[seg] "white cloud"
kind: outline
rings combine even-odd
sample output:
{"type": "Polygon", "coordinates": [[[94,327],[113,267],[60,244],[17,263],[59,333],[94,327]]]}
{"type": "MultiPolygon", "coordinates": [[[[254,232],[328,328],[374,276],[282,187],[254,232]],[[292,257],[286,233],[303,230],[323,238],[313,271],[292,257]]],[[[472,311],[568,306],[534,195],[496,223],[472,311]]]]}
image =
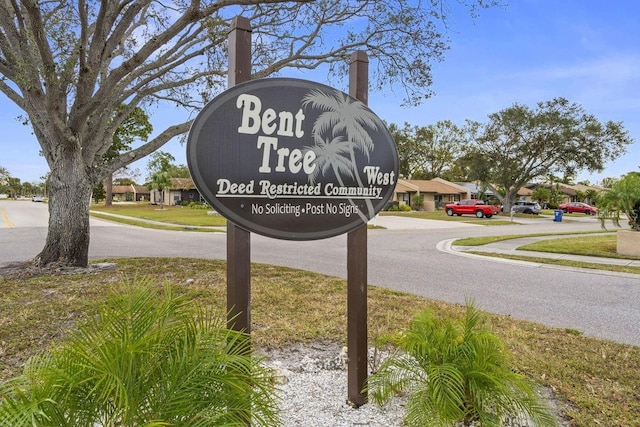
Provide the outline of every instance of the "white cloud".
{"type": "Polygon", "coordinates": [[[617,55],[615,56],[605,57],[573,64],[565,64],[542,67],[537,69],[515,73],[518,75],[540,81],[555,81],[569,79],[578,79],[609,84],[624,85],[640,80],[640,56],[636,55],[617,55]]]}

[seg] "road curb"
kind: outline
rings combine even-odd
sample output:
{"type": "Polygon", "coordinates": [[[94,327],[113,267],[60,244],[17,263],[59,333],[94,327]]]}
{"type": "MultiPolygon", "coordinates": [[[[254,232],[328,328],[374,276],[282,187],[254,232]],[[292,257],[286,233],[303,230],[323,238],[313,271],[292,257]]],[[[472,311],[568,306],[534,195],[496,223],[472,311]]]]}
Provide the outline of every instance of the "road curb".
{"type": "MultiPolygon", "coordinates": [[[[462,250],[455,249],[453,242],[460,239],[456,238],[441,241],[436,244],[436,249],[442,252],[451,254],[457,256],[493,262],[503,263],[515,265],[519,265],[534,268],[542,268],[554,270],[569,271],[579,272],[605,276],[610,276],[640,279],[640,275],[631,273],[618,272],[589,268],[575,267],[542,263],[540,262],[508,259],[490,256],[491,252],[487,252],[488,255],[484,255],[466,252],[462,250]]],[[[539,253],[538,257],[545,258],[553,258],[543,253],[539,253]]]]}

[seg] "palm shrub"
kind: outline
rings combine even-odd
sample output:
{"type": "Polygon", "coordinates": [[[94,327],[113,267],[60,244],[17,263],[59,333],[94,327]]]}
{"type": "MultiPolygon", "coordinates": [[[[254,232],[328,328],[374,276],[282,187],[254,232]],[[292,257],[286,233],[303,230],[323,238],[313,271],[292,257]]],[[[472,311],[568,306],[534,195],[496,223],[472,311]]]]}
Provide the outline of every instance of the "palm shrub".
{"type": "Polygon", "coordinates": [[[611,218],[616,226],[620,227],[620,220],[622,215],[626,216],[630,228],[635,231],[640,231],[640,173],[629,173],[621,179],[613,184],[611,188],[602,193],[598,201],[599,217],[602,225],[604,228],[606,219],[611,218]]]}
{"type": "Polygon", "coordinates": [[[424,200],[424,195],[420,194],[421,195],[414,195],[411,201],[411,207],[413,210],[420,211],[424,210],[424,204],[423,206],[424,200]]]}
{"type": "Polygon", "coordinates": [[[501,426],[507,418],[537,426],[556,426],[556,420],[546,405],[542,403],[528,379],[510,368],[507,350],[501,342],[487,327],[481,312],[468,302],[464,319],[460,321],[438,318],[427,310],[415,317],[407,331],[389,339],[399,351],[382,363],[378,371],[369,376],[367,388],[374,401],[382,405],[394,394],[405,392],[409,394],[404,421],[407,426],[452,426],[461,423],[465,425],[501,426]]]}
{"type": "Polygon", "coordinates": [[[59,345],[43,354],[30,359],[22,375],[0,385],[0,426],[74,427],[119,426],[245,426],[249,423],[258,426],[280,425],[270,374],[250,353],[247,335],[227,329],[225,319],[201,308],[183,298],[174,296],[168,287],[162,292],[155,291],[142,280],[111,294],[106,307],[70,333],[59,345]]]}

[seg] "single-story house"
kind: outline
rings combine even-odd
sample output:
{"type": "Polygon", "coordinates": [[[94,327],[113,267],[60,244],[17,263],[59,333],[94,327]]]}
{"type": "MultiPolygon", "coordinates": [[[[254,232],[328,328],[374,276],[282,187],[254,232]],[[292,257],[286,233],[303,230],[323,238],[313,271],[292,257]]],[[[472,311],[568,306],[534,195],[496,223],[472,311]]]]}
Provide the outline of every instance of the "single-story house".
{"type": "Polygon", "coordinates": [[[152,189],[150,193],[150,200],[152,204],[160,204],[161,197],[163,201],[163,205],[173,206],[182,204],[184,202],[196,202],[202,199],[191,178],[171,178],[171,184],[169,188],[159,191],[156,189],[152,189]]]}
{"type": "MultiPolygon", "coordinates": [[[[472,199],[476,199],[480,197],[480,193],[482,188],[480,183],[476,182],[456,182],[457,185],[467,188],[470,192],[471,196],[469,197],[472,199]]],[[[531,196],[532,190],[523,186],[517,193],[517,200],[526,201],[531,201],[531,196]]],[[[481,193],[485,196],[484,199],[489,198],[493,198],[494,193],[491,189],[486,189],[481,193]]],[[[498,199],[497,197],[494,199],[498,199]]]]}
{"type": "Polygon", "coordinates": [[[533,190],[526,187],[523,187],[518,190],[517,194],[518,198],[517,200],[522,201],[532,201],[532,196],[533,190]]]}
{"type": "Polygon", "coordinates": [[[455,182],[455,184],[464,188],[468,190],[470,195],[469,199],[476,199],[480,198],[481,194],[485,196],[484,198],[488,197],[492,197],[494,195],[493,191],[487,188],[482,191],[482,185],[477,181],[475,182],[455,182]]]}
{"type": "Polygon", "coordinates": [[[393,200],[403,204],[412,205],[412,198],[419,196],[423,196],[423,209],[428,212],[432,212],[448,203],[462,200],[470,198],[470,192],[465,188],[440,178],[436,178],[429,180],[412,180],[398,179],[396,185],[394,192],[393,200]]]}
{"type": "Polygon", "coordinates": [[[114,185],[112,188],[112,195],[113,201],[150,201],[150,191],[147,187],[134,185],[127,185],[121,186],[114,185]]]}
{"type": "Polygon", "coordinates": [[[550,189],[552,188],[556,188],[561,197],[559,203],[576,202],[594,203],[594,200],[583,199],[585,196],[594,191],[599,193],[605,190],[604,188],[599,186],[589,186],[581,184],[577,184],[573,185],[561,183],[556,184],[542,183],[532,183],[525,186],[532,191],[538,187],[542,187],[550,189]]]}
{"type": "MultiPolygon", "coordinates": [[[[403,204],[412,205],[412,200],[415,196],[420,195],[424,196],[423,203],[423,209],[429,212],[444,207],[445,204],[469,199],[476,199],[481,197],[481,187],[479,183],[473,182],[452,182],[439,178],[435,178],[430,180],[414,180],[398,179],[394,192],[393,200],[403,204]]],[[[518,200],[531,200],[532,189],[524,187],[517,192],[518,200]]],[[[490,189],[486,189],[482,194],[483,198],[492,197],[494,193],[490,189]]]]}

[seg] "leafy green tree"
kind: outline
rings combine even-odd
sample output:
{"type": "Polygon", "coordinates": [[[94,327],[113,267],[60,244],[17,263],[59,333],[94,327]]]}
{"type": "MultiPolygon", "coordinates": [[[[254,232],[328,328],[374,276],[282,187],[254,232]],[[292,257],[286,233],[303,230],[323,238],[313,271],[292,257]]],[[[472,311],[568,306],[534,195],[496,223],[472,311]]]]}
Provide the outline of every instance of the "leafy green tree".
{"type": "Polygon", "coordinates": [[[104,308],[68,334],[61,343],[47,352],[29,360],[22,375],[0,385],[0,426],[22,427],[167,426],[243,426],[250,425],[270,427],[280,425],[277,404],[270,373],[251,352],[245,334],[227,329],[224,317],[193,305],[192,301],[173,295],[168,286],[161,294],[147,282],[124,283],[121,291],[113,293],[104,308]]]}
{"type": "MultiPolygon", "coordinates": [[[[107,163],[118,157],[121,152],[131,150],[133,142],[137,139],[143,141],[147,140],[153,129],[148,116],[143,109],[139,107],[135,107],[118,127],[113,137],[113,142],[103,157],[104,162],[107,163]]],[[[112,203],[113,170],[107,174],[105,181],[105,205],[109,207],[112,203]]],[[[126,105],[120,105],[118,109],[125,109],[126,105]]]]}
{"type": "Polygon", "coordinates": [[[550,202],[551,198],[551,190],[548,188],[542,186],[538,186],[532,191],[531,198],[534,200],[541,202],[541,204],[548,203],[550,202]]]}
{"type": "Polygon", "coordinates": [[[4,167],[0,166],[0,185],[6,185],[7,183],[8,178],[11,176],[8,170],[4,167]]]}
{"type": "Polygon", "coordinates": [[[462,129],[449,120],[443,120],[432,125],[411,127],[407,122],[401,130],[397,125],[391,125],[389,129],[396,142],[399,154],[399,171],[401,175],[411,179],[432,179],[438,177],[446,178],[448,173],[453,170],[456,160],[464,150],[465,142],[465,136],[462,129]]]}
{"type": "Polygon", "coordinates": [[[611,218],[616,226],[620,227],[620,218],[626,217],[629,227],[635,231],[640,231],[640,173],[632,172],[615,182],[612,187],[603,192],[600,197],[598,202],[599,212],[599,218],[604,229],[606,219],[611,218]]]}
{"type": "Polygon", "coordinates": [[[138,184],[131,178],[127,177],[123,178],[115,178],[113,182],[115,184],[113,185],[125,186],[134,185],[134,186],[138,184]]]}
{"type": "Polygon", "coordinates": [[[561,187],[559,183],[554,183],[550,188],[551,193],[550,195],[549,202],[549,206],[555,209],[559,205],[563,202],[564,195],[563,195],[561,191],[561,187]]]}
{"type": "Polygon", "coordinates": [[[26,182],[22,183],[22,190],[21,192],[22,196],[29,196],[39,194],[43,194],[43,193],[39,191],[37,184],[29,182],[26,182]]]}
{"type": "Polygon", "coordinates": [[[157,151],[151,155],[147,163],[148,176],[150,180],[153,175],[159,172],[163,172],[167,173],[174,167],[175,157],[171,154],[167,152],[161,151],[157,151]]]}
{"type": "Polygon", "coordinates": [[[450,427],[461,421],[465,425],[502,426],[507,416],[518,423],[529,419],[534,426],[556,426],[556,421],[548,407],[543,404],[526,377],[513,371],[509,362],[507,350],[500,340],[488,329],[481,313],[471,303],[467,303],[465,318],[459,322],[449,319],[440,319],[427,310],[417,316],[406,331],[391,341],[398,347],[399,353],[385,360],[378,371],[369,377],[368,388],[377,404],[384,404],[392,395],[404,391],[410,392],[403,421],[408,426],[450,427]]]}
{"type": "Polygon", "coordinates": [[[457,159],[465,150],[466,140],[463,129],[447,119],[416,130],[416,135],[426,148],[428,154],[423,165],[423,176],[426,180],[438,177],[447,178],[448,173],[452,170],[457,159]]]}
{"type": "Polygon", "coordinates": [[[4,192],[8,193],[11,198],[16,198],[22,190],[22,185],[19,178],[13,177],[6,168],[0,166],[0,192],[4,192]]]}
{"type": "Polygon", "coordinates": [[[167,171],[170,177],[173,178],[188,178],[190,177],[190,173],[187,166],[183,164],[179,164],[181,165],[170,165],[168,171],[167,171]]]}
{"type": "Polygon", "coordinates": [[[611,188],[616,181],[619,179],[611,177],[606,177],[601,180],[600,185],[605,188],[611,188]]]}
{"type": "Polygon", "coordinates": [[[414,179],[420,172],[423,160],[427,155],[425,146],[416,138],[412,134],[412,128],[410,124],[405,121],[403,129],[391,122],[388,128],[397,148],[399,161],[399,175],[406,179],[414,179]]]}
{"type": "Polygon", "coordinates": [[[106,195],[105,185],[101,182],[100,182],[94,187],[93,192],[93,200],[94,198],[95,203],[99,203],[100,201],[105,199],[106,195]]]}
{"type": "Polygon", "coordinates": [[[8,193],[10,197],[15,199],[21,193],[22,185],[19,178],[13,177],[9,177],[4,180],[5,184],[0,184],[0,191],[8,193]]]}
{"type": "Polygon", "coordinates": [[[330,76],[344,81],[349,65],[345,59],[356,50],[366,49],[372,66],[378,70],[371,84],[373,90],[400,86],[410,104],[416,104],[431,95],[432,63],[443,59],[449,43],[446,33],[454,4],[475,16],[480,10],[496,5],[496,0],[474,0],[418,2],[410,0],[313,1],[249,0],[195,0],[156,2],[148,0],[78,1],[17,0],[0,2],[0,92],[24,111],[51,171],[49,228],[44,248],[34,259],[44,265],[54,262],[83,266],[88,264],[90,194],[93,187],[110,173],[152,153],[173,138],[188,133],[195,112],[226,86],[227,77],[227,39],[232,17],[239,14],[250,19],[253,34],[252,77],[267,77],[289,68],[314,69],[326,65],[330,76]],[[158,104],[183,107],[187,114],[179,114],[146,143],[120,153],[105,164],[102,157],[110,148],[117,130],[135,108],[149,109],[158,104]]]}
{"type": "Polygon", "coordinates": [[[181,167],[176,166],[173,162],[175,162],[175,157],[168,152],[158,151],[153,154],[148,161],[147,166],[149,173],[147,188],[152,189],[156,189],[160,194],[160,209],[163,209],[164,199],[164,190],[169,188],[172,183],[171,178],[177,177],[172,174],[181,170],[181,167]]]}
{"type": "Polygon", "coordinates": [[[160,205],[160,209],[163,209],[164,197],[164,190],[169,188],[172,183],[171,178],[182,178],[189,177],[190,175],[187,167],[183,165],[178,166],[174,164],[175,160],[174,156],[167,152],[159,151],[151,155],[147,164],[147,168],[149,172],[147,187],[150,189],[157,189],[161,194],[160,205]]]}
{"type": "Polygon", "coordinates": [[[588,114],[580,105],[570,102],[563,98],[556,98],[550,101],[541,102],[533,109],[517,103],[510,107],[490,115],[487,124],[469,122],[468,128],[473,144],[472,153],[476,161],[473,168],[473,177],[486,183],[497,194],[501,193],[505,211],[508,211],[519,190],[527,183],[550,174],[559,174],[569,178],[575,176],[575,172],[580,170],[597,171],[602,170],[605,163],[620,156],[633,141],[628,132],[620,122],[599,122],[593,114],[588,114]]]}
{"type": "Polygon", "coordinates": [[[150,182],[148,184],[148,189],[156,189],[160,194],[160,199],[159,201],[160,209],[163,209],[164,199],[164,191],[171,186],[171,179],[169,176],[168,172],[159,171],[154,173],[151,176],[150,182]]]}
{"type": "Polygon", "coordinates": [[[585,193],[585,197],[586,203],[590,204],[595,205],[599,196],[599,191],[594,189],[588,189],[583,193],[585,193]]]}
{"type": "Polygon", "coordinates": [[[452,166],[443,177],[445,179],[452,182],[469,182],[476,181],[478,180],[474,177],[478,175],[476,167],[479,166],[474,152],[470,151],[467,143],[466,150],[458,156],[452,166]]]}

